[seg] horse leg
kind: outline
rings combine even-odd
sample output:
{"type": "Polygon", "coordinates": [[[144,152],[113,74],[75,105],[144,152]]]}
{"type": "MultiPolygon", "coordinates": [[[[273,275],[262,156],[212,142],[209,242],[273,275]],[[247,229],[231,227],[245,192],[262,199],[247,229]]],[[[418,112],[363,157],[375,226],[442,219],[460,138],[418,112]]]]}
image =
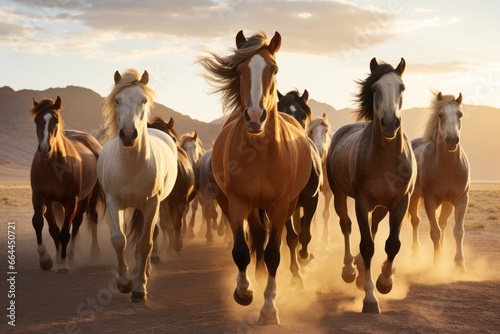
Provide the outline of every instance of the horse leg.
{"type": "Polygon", "coordinates": [[[222,236],[221,237],[227,234],[228,228],[229,228],[227,220],[223,212],[221,212],[220,219],[218,224],[218,228],[217,232],[218,236],[222,236]]]}
{"type": "Polygon", "coordinates": [[[47,251],[42,239],[42,231],[44,223],[44,219],[43,217],[47,210],[47,206],[44,204],[42,199],[34,194],[32,196],[32,202],[34,210],[34,214],[32,218],[32,224],[35,230],[37,241],[37,251],[39,254],[39,264],[41,269],[45,271],[50,270],[52,267],[53,263],[51,258],[47,251]]]}
{"type": "MultiPolygon", "coordinates": [[[[299,272],[299,266],[297,262],[297,253],[296,249],[299,241],[298,235],[293,227],[291,217],[285,222],[286,232],[286,240],[290,253],[290,270],[292,274],[292,278],[291,282],[293,287],[297,289],[304,289],[302,278],[299,272]]],[[[296,212],[300,210],[301,209],[297,209],[296,212]]]]}
{"type": "MultiPolygon", "coordinates": [[[[168,253],[174,253],[174,227],[172,222],[172,218],[171,211],[168,199],[164,199],[160,204],[159,212],[159,225],[161,229],[162,233],[162,244],[159,251],[163,254],[168,253]]],[[[154,246],[153,249],[154,252],[154,246]]]]}
{"type": "Polygon", "coordinates": [[[94,262],[98,261],[100,257],[100,250],[97,233],[98,214],[96,209],[99,196],[100,189],[97,183],[92,194],[90,200],[87,210],[87,216],[90,220],[89,224],[91,232],[91,236],[92,240],[91,242],[90,261],[94,262]]]}
{"type": "Polygon", "coordinates": [[[88,205],[88,199],[84,199],[83,201],[79,202],[75,215],[72,222],[72,228],[71,237],[67,249],[67,253],[68,261],[71,262],[74,260],[74,251],[76,243],[78,232],[81,225],[83,221],[84,214],[87,209],[88,205]]]}
{"type": "Polygon", "coordinates": [[[111,219],[111,241],[117,256],[117,270],[116,277],[118,290],[123,293],[128,293],[132,291],[133,285],[132,279],[130,278],[128,270],[128,265],[125,259],[124,254],[127,242],[125,234],[123,230],[124,226],[124,210],[109,196],[107,196],[106,201],[109,215],[111,219]]]}
{"type": "Polygon", "coordinates": [[[409,203],[409,195],[405,195],[395,208],[390,210],[390,232],[385,245],[385,251],[387,255],[387,260],[383,263],[382,271],[377,280],[376,285],[378,291],[383,294],[387,294],[391,291],[393,284],[393,276],[394,272],[393,267],[394,258],[398,253],[400,249],[401,243],[399,239],[399,235],[402,222],[407,211],[409,203]]]}
{"type": "Polygon", "coordinates": [[[213,201],[210,201],[210,210],[209,208],[210,216],[206,218],[206,236],[205,234],[207,244],[211,244],[213,241],[212,222],[216,223],[217,215],[215,204],[213,201]]]}
{"type": "Polygon", "coordinates": [[[455,201],[455,218],[454,235],[456,243],[455,268],[458,272],[463,273],[466,271],[466,267],[464,263],[463,245],[464,229],[464,221],[465,215],[469,200],[469,196],[467,192],[459,199],[455,201]]]}
{"type": "Polygon", "coordinates": [[[265,226],[269,225],[267,215],[263,211],[259,210],[252,210],[248,217],[248,225],[250,233],[252,237],[252,247],[251,252],[255,252],[256,264],[256,269],[255,273],[256,279],[259,285],[264,285],[267,277],[267,271],[265,266],[264,257],[264,245],[267,233],[265,226]]]}
{"type": "Polygon", "coordinates": [[[410,202],[408,211],[411,219],[412,229],[413,234],[412,251],[412,255],[414,258],[418,257],[420,244],[419,240],[418,229],[420,221],[420,217],[418,212],[420,201],[420,196],[414,192],[410,198],[410,202]]]}
{"type": "Polygon", "coordinates": [[[347,283],[352,283],[356,276],[355,269],[353,265],[353,257],[351,253],[350,246],[350,237],[352,225],[351,221],[348,215],[347,200],[347,196],[333,185],[332,189],[334,193],[334,204],[336,212],[339,217],[339,221],[340,225],[344,238],[344,261],[343,259],[344,266],[342,272],[342,276],[343,280],[347,283]]]}
{"type": "Polygon", "coordinates": [[[323,240],[326,244],[328,242],[330,234],[329,230],[330,208],[331,203],[333,195],[333,194],[326,184],[324,183],[325,190],[323,191],[324,197],[324,209],[322,213],[323,221],[323,240]]]}
{"type": "Polygon", "coordinates": [[[299,235],[299,241],[301,245],[301,248],[299,252],[301,263],[306,264],[310,262],[313,258],[313,255],[308,253],[308,246],[311,240],[311,222],[316,212],[319,196],[319,192],[317,195],[308,201],[308,202],[304,207],[304,216],[300,219],[301,227],[301,231],[299,235]]]}
{"type": "Polygon", "coordinates": [[[449,202],[443,202],[441,206],[441,208],[438,221],[441,231],[441,237],[440,241],[441,249],[443,250],[445,239],[445,230],[447,226],[449,216],[450,216],[453,210],[453,205],[449,202]]]}
{"type": "MultiPolygon", "coordinates": [[[[362,199],[358,199],[355,204],[357,220],[358,222],[361,238],[360,245],[360,252],[363,263],[364,277],[364,285],[365,297],[363,301],[363,306],[362,313],[380,313],[379,304],[374,292],[374,284],[371,272],[371,262],[374,252],[374,243],[369,225],[368,218],[369,209],[367,204],[363,203],[362,199]]],[[[359,267],[358,269],[361,277],[361,271],[359,267]]]]}
{"type": "Polygon", "coordinates": [[[158,217],[160,204],[158,197],[154,196],[147,200],[144,212],[144,223],[141,235],[140,235],[137,243],[140,253],[140,259],[137,273],[134,280],[134,284],[131,297],[132,302],[144,302],[147,298],[147,291],[146,287],[150,269],[150,258],[152,249],[153,237],[153,232],[156,221],[158,217]]]}
{"type": "Polygon", "coordinates": [[[183,239],[181,229],[182,231],[182,213],[187,205],[187,203],[173,203],[169,200],[169,205],[171,221],[174,233],[173,246],[174,250],[178,252],[182,249],[183,245],[183,239]]]}
{"type": "Polygon", "coordinates": [[[64,222],[61,230],[59,234],[59,241],[61,246],[60,250],[60,254],[58,270],[59,273],[69,273],[69,268],[67,254],[68,243],[69,243],[71,237],[70,232],[70,228],[72,224],[76,214],[78,210],[78,196],[74,196],[69,198],[64,207],[64,222]]]}
{"type": "Polygon", "coordinates": [[[199,198],[200,195],[197,195],[192,202],[190,208],[191,206],[191,214],[188,226],[189,226],[188,230],[190,234],[190,237],[194,237],[194,231],[195,221],[196,211],[198,210],[199,198]]]}
{"type": "Polygon", "coordinates": [[[441,263],[442,254],[442,250],[440,242],[441,238],[441,232],[440,228],[436,219],[436,210],[438,206],[433,200],[427,198],[423,200],[427,216],[429,220],[430,226],[430,235],[434,245],[434,264],[437,265],[441,263]]]}
{"type": "MultiPolygon", "coordinates": [[[[153,234],[153,245],[151,257],[151,263],[155,264],[160,263],[159,248],[160,248],[158,242],[159,229],[158,224],[155,224],[153,234]]],[[[161,218],[161,212],[160,214],[160,220],[161,218]]],[[[165,243],[165,240],[162,241],[165,243]]]]}

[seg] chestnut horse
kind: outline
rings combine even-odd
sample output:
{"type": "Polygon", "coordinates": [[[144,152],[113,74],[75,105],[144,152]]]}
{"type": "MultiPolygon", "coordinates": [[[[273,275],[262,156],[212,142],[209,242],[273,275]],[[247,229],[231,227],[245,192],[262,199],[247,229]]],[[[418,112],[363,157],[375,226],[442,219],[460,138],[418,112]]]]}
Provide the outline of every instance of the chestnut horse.
{"type": "Polygon", "coordinates": [[[264,260],[269,275],[264,293],[265,301],[260,313],[259,324],[275,324],[279,322],[278,311],[275,304],[276,288],[276,274],[280,259],[280,250],[281,238],[286,221],[294,212],[299,194],[307,183],[311,172],[311,155],[308,140],[305,132],[297,121],[290,116],[277,111],[276,75],[278,68],[275,59],[275,55],[281,44],[281,36],[277,31],[269,44],[266,43],[267,37],[263,32],[246,39],[241,30],[236,36],[236,48],[231,55],[224,57],[212,53],[206,57],[200,58],[200,62],[209,73],[207,78],[215,87],[214,92],[222,93],[223,108],[230,113],[214,143],[211,164],[215,179],[226,198],[226,202],[218,200],[230,223],[233,234],[233,258],[238,268],[237,285],[234,294],[235,300],[242,305],[249,305],[253,299],[253,290],[247,272],[247,267],[250,262],[250,252],[245,235],[244,222],[252,211],[259,210],[269,218],[266,225],[248,223],[251,242],[264,243],[265,239],[257,236],[262,234],[268,238],[264,253],[264,260]]]}
{"type": "Polygon", "coordinates": [[[49,226],[49,232],[54,241],[58,256],[58,272],[69,272],[68,259],[72,257],[75,240],[85,212],[91,220],[90,226],[92,234],[91,259],[95,259],[99,254],[99,247],[97,239],[97,221],[98,217],[96,206],[98,201],[104,202],[104,195],[97,179],[96,167],[101,148],[97,140],[89,134],[73,130],[63,130],[63,120],[60,113],[62,106],[61,98],[58,96],[55,102],[46,98],[40,102],[33,99],[33,106],[31,113],[36,124],[36,130],[38,141],[38,146],[32,162],[30,175],[32,192],[32,201],[34,212],[32,223],[36,233],[40,266],[42,270],[51,270],[53,263],[42,240],[42,231],[45,217],[49,226]],[[64,207],[64,219],[61,230],[56,221],[56,217],[60,211],[56,206],[58,203],[64,207]],[[71,236],[69,231],[72,226],[71,236]]]}
{"type": "Polygon", "coordinates": [[[469,199],[470,173],[469,163],[466,155],[460,144],[460,133],[463,113],[461,109],[462,95],[457,98],[451,95],[443,95],[440,91],[434,97],[428,112],[428,120],[423,137],[413,140],[412,144],[418,164],[418,170],[416,186],[411,198],[409,211],[413,228],[413,250],[415,255],[418,251],[419,244],[418,237],[418,227],[420,220],[418,213],[419,202],[422,198],[431,228],[430,232],[434,247],[434,264],[439,264],[441,260],[442,250],[444,239],[444,230],[447,225],[447,220],[455,207],[455,219],[454,234],[456,245],[455,265],[458,271],[465,272],[463,251],[464,219],[469,199]],[[436,209],[441,206],[439,225],[436,217],[436,209]]]}
{"type": "Polygon", "coordinates": [[[401,246],[399,238],[401,223],[407,211],[416,176],[416,161],[410,143],[402,128],[401,119],[402,95],[405,87],[401,77],[405,68],[405,62],[402,58],[396,69],[385,63],[379,64],[374,57],[370,63],[371,74],[365,80],[360,82],[360,91],[357,96],[360,106],[357,112],[358,120],[368,121],[341,127],[333,136],[327,158],[327,170],[329,183],[334,195],[335,210],[339,216],[345,243],[344,266],[342,276],[346,282],[352,282],[356,276],[350,246],[351,221],[348,215],[347,204],[347,196],[354,198],[356,215],[361,235],[360,250],[361,256],[356,259],[359,275],[357,281],[358,287],[363,286],[365,293],[362,312],[380,313],[378,300],[374,292],[374,285],[371,270],[371,262],[374,252],[374,238],[380,221],[389,213],[390,232],[385,245],[387,256],[376,284],[378,291],[385,294],[391,291],[393,283],[393,261],[401,246]]]}
{"type": "Polygon", "coordinates": [[[149,76],[145,70],[141,77],[136,70],[128,70],[122,75],[116,70],[114,77],[115,84],[111,92],[104,101],[103,112],[105,121],[103,126],[105,143],[98,161],[98,176],[106,195],[107,208],[112,222],[111,229],[111,240],[116,252],[118,261],[117,276],[117,287],[123,294],[132,291],[131,301],[145,301],[147,297],[146,287],[150,269],[150,259],[154,226],[158,217],[160,204],[171,192],[177,179],[177,148],[173,139],[162,131],[147,128],[147,123],[155,92],[148,86],[149,76]],[[129,207],[139,209],[143,216],[143,228],[133,230],[138,234],[136,248],[141,255],[136,262],[136,274],[133,280],[130,275],[128,265],[124,257],[127,240],[124,230],[125,219],[124,212],[129,207]]]}

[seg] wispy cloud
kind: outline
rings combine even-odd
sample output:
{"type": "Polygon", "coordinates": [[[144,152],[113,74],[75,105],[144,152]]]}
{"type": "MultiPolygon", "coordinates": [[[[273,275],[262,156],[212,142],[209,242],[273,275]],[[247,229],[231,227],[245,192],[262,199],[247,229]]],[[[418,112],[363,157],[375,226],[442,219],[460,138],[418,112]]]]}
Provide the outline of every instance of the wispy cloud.
{"type": "Polygon", "coordinates": [[[457,61],[455,62],[446,62],[428,63],[430,64],[424,63],[413,63],[410,65],[411,69],[411,73],[428,75],[436,74],[463,73],[470,72],[473,65],[466,62],[457,61]]]}

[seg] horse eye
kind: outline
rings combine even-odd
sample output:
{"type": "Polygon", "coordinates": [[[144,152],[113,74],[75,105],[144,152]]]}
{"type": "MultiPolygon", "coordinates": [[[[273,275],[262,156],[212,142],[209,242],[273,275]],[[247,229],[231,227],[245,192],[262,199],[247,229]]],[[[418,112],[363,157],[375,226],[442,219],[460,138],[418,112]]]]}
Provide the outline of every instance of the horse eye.
{"type": "Polygon", "coordinates": [[[142,103],[145,104],[147,103],[147,99],[144,99],[142,103]]]}
{"type": "Polygon", "coordinates": [[[238,77],[239,76],[243,75],[242,74],[240,70],[237,70],[238,77]]]}
{"type": "Polygon", "coordinates": [[[115,99],[116,106],[117,105],[119,105],[119,103],[118,99],[115,99]]]}
{"type": "Polygon", "coordinates": [[[406,85],[402,84],[400,86],[400,91],[403,92],[405,91],[405,86],[406,85]]]}
{"type": "Polygon", "coordinates": [[[274,69],[274,75],[277,75],[278,73],[278,69],[276,69],[278,68],[274,69]]]}
{"type": "Polygon", "coordinates": [[[463,116],[463,112],[460,111],[457,113],[459,118],[462,118],[463,116]]]}

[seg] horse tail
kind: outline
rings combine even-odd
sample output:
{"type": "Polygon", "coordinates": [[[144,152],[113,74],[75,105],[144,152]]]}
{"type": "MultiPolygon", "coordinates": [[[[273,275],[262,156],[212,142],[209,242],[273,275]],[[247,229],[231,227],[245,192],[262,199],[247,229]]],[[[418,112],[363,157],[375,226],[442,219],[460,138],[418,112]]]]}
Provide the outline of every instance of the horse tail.
{"type": "Polygon", "coordinates": [[[142,233],[144,224],[144,218],[143,214],[140,210],[136,209],[134,209],[133,215],[132,215],[128,229],[127,236],[128,241],[132,247],[134,245],[138,242],[137,241],[142,233]]]}

